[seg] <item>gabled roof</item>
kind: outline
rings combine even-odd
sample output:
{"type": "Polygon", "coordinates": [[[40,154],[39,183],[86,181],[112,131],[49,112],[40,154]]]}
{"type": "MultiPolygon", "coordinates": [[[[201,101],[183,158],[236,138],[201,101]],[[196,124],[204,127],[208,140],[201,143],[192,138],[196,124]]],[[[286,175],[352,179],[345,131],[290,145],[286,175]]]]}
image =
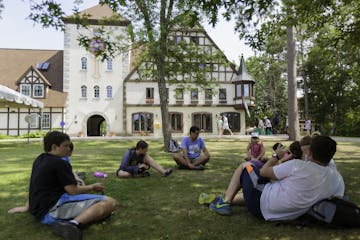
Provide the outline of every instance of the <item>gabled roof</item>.
{"type": "Polygon", "coordinates": [[[243,55],[241,57],[239,71],[238,69],[236,80],[234,81],[251,81],[255,82],[251,76],[247,71],[244,58],[243,55]]]}
{"type": "MultiPolygon", "coordinates": [[[[177,26],[172,29],[172,32],[200,32],[204,34],[205,36],[216,49],[220,52],[222,56],[229,65],[230,67],[233,71],[233,75],[231,78],[232,80],[234,75],[235,77],[236,71],[236,65],[231,62],[228,59],[224,53],[219,47],[213,40],[207,32],[201,25],[202,24],[198,24],[193,28],[185,27],[181,27],[177,26]]],[[[128,74],[125,78],[124,81],[129,81],[132,76],[138,69],[142,63],[140,63],[137,65],[135,64],[138,56],[138,52],[136,51],[131,51],[130,60],[131,62],[130,66],[130,70],[128,74]]],[[[171,35],[170,33],[169,36],[171,35]]]]}
{"type": "MultiPolygon", "coordinates": [[[[125,18],[124,18],[119,14],[115,12],[109,7],[106,5],[99,4],[95,6],[84,10],[79,12],[79,15],[84,17],[86,16],[88,20],[88,23],[92,25],[103,25],[122,26],[126,26],[130,24],[130,21],[125,18]]],[[[76,18],[75,20],[76,14],[63,18],[64,23],[77,23],[76,18]]]]}
{"type": "Polygon", "coordinates": [[[44,76],[38,69],[33,67],[34,66],[30,66],[28,70],[24,72],[22,76],[20,76],[20,78],[16,81],[16,85],[19,85],[25,76],[31,71],[37,72],[36,73],[42,80],[47,86],[51,87],[51,85],[44,76]]]}
{"type": "Polygon", "coordinates": [[[14,90],[18,90],[18,86],[17,83],[25,73],[26,75],[30,69],[34,69],[44,81],[51,86],[46,95],[46,99],[36,99],[44,103],[45,107],[63,107],[65,106],[67,94],[63,92],[63,51],[57,50],[42,50],[20,49],[0,49],[0,84],[4,85],[14,90]],[[36,69],[37,63],[49,62],[49,67],[47,71],[43,71],[36,69]]]}

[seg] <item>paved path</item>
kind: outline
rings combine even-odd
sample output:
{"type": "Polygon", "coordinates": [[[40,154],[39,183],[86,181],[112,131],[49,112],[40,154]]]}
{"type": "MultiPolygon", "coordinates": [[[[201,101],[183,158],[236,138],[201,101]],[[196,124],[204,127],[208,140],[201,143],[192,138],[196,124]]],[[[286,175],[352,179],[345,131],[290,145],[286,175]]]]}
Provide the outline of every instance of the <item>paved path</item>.
{"type": "MultiPolygon", "coordinates": [[[[103,137],[99,136],[100,137],[71,137],[72,140],[88,141],[89,140],[133,140],[135,139],[154,140],[162,139],[163,138],[151,136],[126,136],[122,137],[122,136],[107,137],[107,136],[103,137]]],[[[246,141],[250,139],[250,135],[225,135],[221,136],[215,135],[200,135],[204,139],[233,139],[246,140],[246,141]]],[[[288,140],[288,134],[278,134],[276,135],[260,135],[260,138],[264,140],[283,141],[288,140]]],[[[340,137],[334,136],[332,137],[335,141],[342,142],[360,142],[360,138],[352,137],[340,137]]],[[[22,139],[0,139],[0,142],[26,142],[29,140],[26,138],[22,139]]],[[[42,138],[30,138],[29,141],[42,141],[42,138]]],[[[183,137],[174,137],[175,139],[179,140],[183,137]]]]}

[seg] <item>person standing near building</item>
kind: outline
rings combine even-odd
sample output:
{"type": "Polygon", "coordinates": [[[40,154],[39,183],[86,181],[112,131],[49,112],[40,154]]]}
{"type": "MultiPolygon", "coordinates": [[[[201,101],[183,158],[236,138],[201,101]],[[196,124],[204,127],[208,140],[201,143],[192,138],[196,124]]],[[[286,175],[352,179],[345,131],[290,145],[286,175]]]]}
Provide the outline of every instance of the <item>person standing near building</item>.
{"type": "Polygon", "coordinates": [[[222,114],[223,124],[223,131],[225,130],[229,131],[230,134],[233,135],[233,133],[230,128],[229,126],[228,119],[225,114],[222,114]]]}
{"type": "Polygon", "coordinates": [[[307,132],[307,135],[310,135],[311,133],[311,120],[309,119],[308,118],[305,122],[305,128],[307,132]]]}
{"type": "Polygon", "coordinates": [[[264,123],[260,117],[258,120],[258,124],[259,134],[262,135],[263,135],[265,131],[264,132],[265,128],[264,123]]]}
{"type": "Polygon", "coordinates": [[[270,119],[269,120],[266,116],[264,117],[265,123],[265,134],[267,135],[271,135],[272,133],[272,125],[270,119]]]}
{"type": "Polygon", "coordinates": [[[218,131],[218,135],[221,135],[219,136],[223,135],[223,121],[221,115],[216,115],[216,120],[218,131]]]}

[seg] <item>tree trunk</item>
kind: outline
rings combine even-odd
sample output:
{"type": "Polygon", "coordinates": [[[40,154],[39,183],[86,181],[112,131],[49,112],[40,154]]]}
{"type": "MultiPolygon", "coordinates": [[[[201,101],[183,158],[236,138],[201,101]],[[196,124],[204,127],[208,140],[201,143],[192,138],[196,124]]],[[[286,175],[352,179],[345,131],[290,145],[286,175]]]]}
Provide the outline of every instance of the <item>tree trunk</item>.
{"type": "Polygon", "coordinates": [[[301,53],[301,67],[302,71],[301,72],[304,83],[303,87],[304,95],[304,114],[305,120],[308,120],[309,118],[309,110],[308,97],[308,93],[307,78],[304,67],[304,54],[305,56],[304,49],[304,43],[303,38],[300,43],[301,53]]]}
{"type": "Polygon", "coordinates": [[[300,138],[299,123],[298,108],[296,90],[297,86],[296,73],[296,52],[294,34],[294,30],[293,26],[288,26],[286,31],[287,35],[287,42],[288,50],[287,48],[288,60],[288,112],[289,134],[289,140],[295,141],[300,138]]]}
{"type": "Polygon", "coordinates": [[[168,35],[167,29],[168,25],[166,18],[166,5],[167,7],[166,1],[162,0],[161,2],[160,21],[160,37],[159,41],[160,47],[160,51],[156,58],[158,90],[159,92],[162,123],[163,140],[164,146],[164,151],[168,151],[169,147],[169,143],[172,137],[169,124],[168,103],[167,89],[166,88],[165,67],[164,69],[165,64],[166,50],[167,52],[166,42],[168,35]]]}

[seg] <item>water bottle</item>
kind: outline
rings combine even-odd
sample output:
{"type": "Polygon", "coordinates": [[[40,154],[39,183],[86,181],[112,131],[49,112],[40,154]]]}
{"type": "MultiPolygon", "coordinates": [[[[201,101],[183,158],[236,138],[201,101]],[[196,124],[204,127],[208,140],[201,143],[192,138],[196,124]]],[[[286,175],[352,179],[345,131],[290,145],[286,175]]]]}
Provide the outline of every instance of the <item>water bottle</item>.
{"type": "Polygon", "coordinates": [[[94,177],[102,178],[106,178],[107,176],[108,175],[102,172],[94,172],[94,177]]]}

